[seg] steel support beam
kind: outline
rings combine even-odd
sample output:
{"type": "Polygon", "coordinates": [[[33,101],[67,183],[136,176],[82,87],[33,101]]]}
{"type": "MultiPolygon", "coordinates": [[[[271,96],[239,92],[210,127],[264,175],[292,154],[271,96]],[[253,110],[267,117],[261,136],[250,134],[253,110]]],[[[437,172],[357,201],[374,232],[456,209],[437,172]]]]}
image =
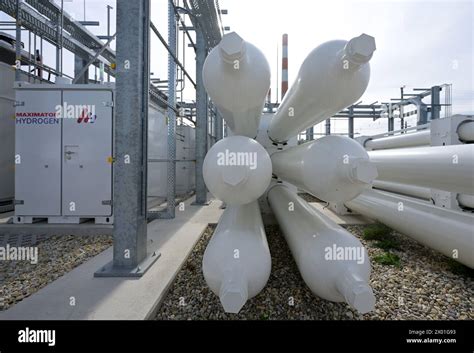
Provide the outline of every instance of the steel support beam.
{"type": "Polygon", "coordinates": [[[349,107],[348,127],[348,136],[353,139],[354,137],[354,106],[350,106],[352,107],[349,107]]]}
{"type": "Polygon", "coordinates": [[[196,146],[196,199],[195,204],[200,205],[207,205],[207,190],[203,176],[203,166],[204,160],[207,150],[208,140],[208,106],[207,102],[208,98],[204,87],[202,71],[206,55],[206,45],[201,28],[197,28],[196,31],[196,106],[196,136],[195,140],[196,146]]]}
{"type": "Polygon", "coordinates": [[[115,137],[114,180],[114,198],[113,202],[114,214],[114,230],[113,261],[95,273],[96,277],[141,277],[155,260],[160,256],[156,253],[147,255],[147,155],[149,76],[149,56],[150,0],[117,0],[117,71],[115,109],[115,137]]]}
{"type": "Polygon", "coordinates": [[[216,108],[216,142],[222,139],[223,137],[223,120],[222,116],[216,108]]]}
{"type": "Polygon", "coordinates": [[[440,95],[441,87],[439,86],[433,86],[431,89],[431,120],[439,119],[440,117],[440,112],[441,108],[440,103],[440,95]]]}
{"type": "Polygon", "coordinates": [[[306,130],[306,141],[310,141],[314,140],[314,127],[312,127],[306,130]]]}
{"type": "Polygon", "coordinates": [[[22,57],[21,53],[22,49],[21,44],[21,17],[20,4],[20,0],[17,0],[16,5],[16,36],[15,41],[16,59],[15,66],[16,64],[15,79],[16,81],[20,81],[21,77],[21,63],[22,57]]]}
{"type": "Polygon", "coordinates": [[[172,0],[168,0],[168,75],[168,95],[167,102],[168,106],[167,113],[167,127],[168,131],[167,140],[168,147],[167,164],[167,207],[165,211],[153,211],[148,213],[148,220],[159,219],[171,219],[175,218],[176,199],[176,59],[176,41],[177,37],[176,30],[176,24],[174,14],[174,9],[172,0]]]}
{"type": "Polygon", "coordinates": [[[82,72],[87,64],[87,61],[80,57],[76,55],[74,57],[74,77],[77,77],[76,83],[79,84],[88,84],[89,82],[89,71],[87,68],[81,76],[78,76],[80,72],[82,72]]]}
{"type": "Polygon", "coordinates": [[[326,135],[331,135],[331,120],[330,118],[326,120],[325,127],[325,131],[326,135]]]}

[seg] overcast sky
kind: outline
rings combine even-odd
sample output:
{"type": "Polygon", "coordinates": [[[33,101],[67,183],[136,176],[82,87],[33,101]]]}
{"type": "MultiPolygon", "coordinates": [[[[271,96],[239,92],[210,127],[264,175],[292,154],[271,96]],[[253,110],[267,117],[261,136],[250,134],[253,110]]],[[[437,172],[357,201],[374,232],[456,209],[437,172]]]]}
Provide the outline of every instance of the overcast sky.
{"type": "MultiPolygon", "coordinates": [[[[263,51],[272,68],[272,86],[273,100],[276,100],[276,72],[280,70],[277,58],[277,46],[281,46],[281,35],[287,32],[289,36],[289,79],[291,85],[303,60],[310,51],[323,42],[334,39],[349,39],[364,33],[375,36],[377,49],[371,62],[372,74],[369,86],[362,99],[366,103],[387,101],[400,95],[400,86],[405,85],[407,91],[415,87],[428,87],[438,84],[453,83],[453,113],[474,113],[474,37],[473,33],[474,1],[433,0],[390,1],[374,0],[352,1],[332,0],[322,1],[308,0],[220,0],[221,8],[229,11],[229,15],[223,15],[224,25],[229,26],[246,40],[253,43],[263,51]]],[[[90,27],[91,31],[98,34],[106,34],[106,4],[116,7],[115,0],[86,0],[86,20],[100,20],[101,27],[90,27]]],[[[167,70],[166,50],[153,34],[152,45],[151,69],[155,76],[166,80],[167,70]]],[[[152,0],[152,20],[166,39],[167,36],[167,0],[152,0]]],[[[356,122],[356,133],[363,129],[366,134],[386,131],[387,120],[356,122]]],[[[65,9],[80,20],[84,19],[83,0],[65,0],[65,9]]],[[[192,50],[186,49],[186,67],[194,77],[194,56],[192,50]]],[[[65,54],[65,71],[72,75],[72,55],[65,54]]],[[[341,119],[333,123],[337,132],[345,132],[347,123],[341,119]]],[[[189,100],[195,97],[188,81],[184,98],[189,100]]],[[[50,50],[47,60],[54,68],[54,51],[50,50]]],[[[115,33],[115,8],[112,13],[112,33],[115,33]]],[[[6,15],[0,14],[0,20],[6,19],[6,15]]],[[[318,126],[317,131],[322,132],[324,127],[318,126]]],[[[408,123],[415,124],[412,118],[408,123]]]]}

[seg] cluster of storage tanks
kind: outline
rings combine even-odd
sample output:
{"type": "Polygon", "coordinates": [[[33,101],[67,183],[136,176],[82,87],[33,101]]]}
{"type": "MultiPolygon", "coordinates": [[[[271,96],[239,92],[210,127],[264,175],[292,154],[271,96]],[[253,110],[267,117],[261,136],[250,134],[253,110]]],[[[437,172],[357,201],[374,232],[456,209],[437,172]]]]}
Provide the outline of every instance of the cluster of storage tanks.
{"type": "Polygon", "coordinates": [[[375,298],[369,283],[371,267],[367,252],[355,237],[316,210],[297,195],[296,188],[304,190],[327,202],[345,202],[351,200],[370,187],[378,172],[365,149],[356,141],[345,137],[329,136],[296,147],[291,141],[298,133],[322,121],[357,101],[361,97],[368,85],[370,74],[369,62],[376,48],[374,38],[365,34],[347,41],[341,40],[330,41],[315,48],[304,61],[294,85],[289,90],[276,114],[262,117],[263,106],[270,86],[270,69],[264,55],[253,45],[245,41],[235,32],[223,37],[221,43],[210,52],[203,69],[204,84],[210,97],[221,113],[231,131],[230,136],[216,143],[207,154],[203,169],[206,185],[217,198],[225,202],[227,207],[211,240],[206,249],[203,260],[203,274],[210,288],[220,299],[226,312],[238,313],[247,300],[258,294],[265,286],[271,272],[271,258],[259,206],[259,199],[266,199],[282,230],[305,282],[316,295],[328,300],[347,303],[363,314],[374,309],[375,298]]]}
{"type": "Polygon", "coordinates": [[[474,117],[467,115],[455,115],[446,118],[433,120],[421,130],[388,136],[369,137],[363,136],[356,139],[367,149],[371,160],[377,168],[378,176],[373,185],[373,190],[366,191],[353,200],[345,203],[345,207],[379,221],[431,248],[469,267],[474,268],[474,165],[474,117]]]}

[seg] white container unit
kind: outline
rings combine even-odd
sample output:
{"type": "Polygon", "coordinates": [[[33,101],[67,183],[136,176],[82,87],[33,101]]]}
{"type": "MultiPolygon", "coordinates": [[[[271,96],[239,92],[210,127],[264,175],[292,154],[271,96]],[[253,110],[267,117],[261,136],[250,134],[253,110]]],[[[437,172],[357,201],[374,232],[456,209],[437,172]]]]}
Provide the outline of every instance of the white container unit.
{"type": "Polygon", "coordinates": [[[15,73],[14,69],[9,65],[0,62],[0,141],[1,145],[0,152],[0,202],[4,201],[13,200],[14,196],[14,150],[15,132],[15,107],[14,109],[15,94],[13,88],[15,73]]]}
{"type": "Polygon", "coordinates": [[[95,218],[97,223],[112,223],[112,181],[113,131],[113,87],[104,85],[30,85],[19,82],[16,86],[16,134],[15,154],[16,162],[15,185],[15,213],[14,222],[19,223],[30,223],[36,218],[48,218],[49,223],[77,223],[84,218],[95,218]]]}
{"type": "Polygon", "coordinates": [[[327,136],[317,140],[299,145],[281,152],[277,152],[272,155],[273,173],[280,178],[317,197],[327,202],[343,202],[354,198],[370,186],[373,181],[377,176],[377,171],[374,165],[370,162],[368,154],[360,144],[350,138],[339,136],[327,136]]]}
{"type": "Polygon", "coordinates": [[[252,138],[256,137],[266,97],[270,87],[270,67],[263,53],[251,43],[245,42],[235,31],[223,36],[220,43],[209,53],[204,64],[203,71],[204,85],[208,94],[222,115],[228,126],[235,135],[242,135],[252,138]]]}
{"type": "Polygon", "coordinates": [[[294,83],[282,102],[269,128],[268,135],[274,142],[285,142],[302,131],[321,122],[354,103],[362,96],[368,86],[370,75],[370,67],[369,62],[376,48],[374,38],[365,34],[347,41],[343,40],[335,40],[324,43],[313,50],[304,61],[294,83]]]}
{"type": "MultiPolygon", "coordinates": [[[[13,201],[15,192],[14,185],[14,181],[15,163],[14,159],[15,151],[15,92],[14,88],[15,76],[15,70],[13,66],[0,62],[0,150],[0,203],[6,201],[13,201]]],[[[26,74],[21,73],[21,80],[27,80],[26,74]]]]}

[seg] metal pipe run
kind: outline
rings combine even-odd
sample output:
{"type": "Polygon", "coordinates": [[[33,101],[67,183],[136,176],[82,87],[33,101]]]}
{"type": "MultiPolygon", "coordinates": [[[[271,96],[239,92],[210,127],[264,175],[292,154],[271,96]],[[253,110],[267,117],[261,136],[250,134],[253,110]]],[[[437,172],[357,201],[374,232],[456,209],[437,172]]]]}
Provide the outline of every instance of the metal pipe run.
{"type": "Polygon", "coordinates": [[[350,138],[341,136],[326,136],[312,142],[305,143],[281,152],[277,152],[272,155],[273,173],[280,178],[317,197],[327,202],[343,202],[354,198],[366,189],[378,175],[375,166],[370,162],[368,154],[360,144],[350,138]]]}
{"type": "Polygon", "coordinates": [[[452,146],[424,147],[374,151],[368,152],[371,161],[375,163],[378,173],[379,180],[402,183],[460,193],[474,195],[474,145],[453,145],[452,146]]]}
{"type": "Polygon", "coordinates": [[[378,139],[368,140],[364,143],[364,147],[368,150],[375,150],[386,149],[399,148],[421,146],[429,146],[431,141],[431,134],[430,130],[426,130],[407,134],[402,134],[393,136],[383,137],[378,139]]]}
{"type": "Polygon", "coordinates": [[[474,121],[470,120],[466,120],[458,126],[457,132],[460,140],[464,142],[473,142],[474,140],[474,121]]]}
{"type": "Polygon", "coordinates": [[[426,200],[431,200],[431,189],[429,188],[400,183],[390,182],[379,180],[374,180],[373,187],[377,189],[396,193],[408,196],[415,197],[426,200]]]}
{"type": "Polygon", "coordinates": [[[231,313],[238,313],[245,304],[247,300],[257,295],[265,286],[270,275],[271,267],[271,257],[258,203],[257,201],[241,206],[227,206],[211,239],[205,251],[203,258],[203,271],[204,277],[209,287],[219,297],[225,311],[231,313]]]}
{"type": "Polygon", "coordinates": [[[372,311],[375,305],[375,297],[369,283],[371,269],[370,260],[366,250],[357,238],[315,209],[285,186],[279,184],[273,186],[268,193],[268,200],[286,239],[303,279],[313,293],[324,299],[336,302],[346,302],[362,314],[372,311]]]}
{"type": "Polygon", "coordinates": [[[327,42],[314,49],[304,61],[293,85],[284,98],[269,128],[268,135],[274,142],[283,142],[339,112],[345,108],[358,101],[366,89],[370,78],[370,67],[369,62],[376,48],[374,38],[363,33],[361,36],[353,38],[349,41],[337,40],[327,42]]]}
{"type": "Polygon", "coordinates": [[[474,217],[468,214],[434,206],[424,202],[379,191],[371,190],[365,192],[353,200],[345,203],[346,207],[365,216],[377,220],[423,244],[469,267],[474,269],[474,246],[472,226],[474,222],[474,217]]]}
{"type": "Polygon", "coordinates": [[[474,209],[474,195],[458,194],[457,196],[457,200],[459,204],[460,207],[465,208],[474,209]]]}

